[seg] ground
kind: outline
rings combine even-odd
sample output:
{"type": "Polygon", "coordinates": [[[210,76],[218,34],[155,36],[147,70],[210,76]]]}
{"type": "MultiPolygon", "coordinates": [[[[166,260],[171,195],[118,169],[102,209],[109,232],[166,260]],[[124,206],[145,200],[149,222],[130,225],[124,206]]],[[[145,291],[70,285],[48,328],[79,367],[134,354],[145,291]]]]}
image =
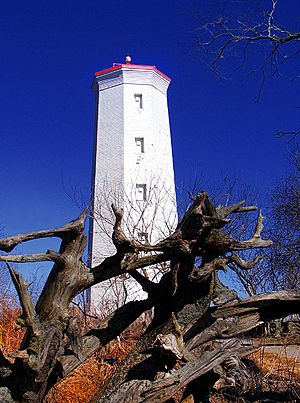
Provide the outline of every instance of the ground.
{"type": "MultiPolygon", "coordinates": [[[[253,373],[255,388],[245,401],[260,401],[264,399],[275,402],[300,401],[300,344],[287,344],[287,340],[283,339],[264,339],[260,338],[251,340],[253,344],[258,346],[258,350],[246,358],[247,364],[253,368],[253,373]]],[[[46,403],[87,403],[93,401],[93,397],[97,395],[102,388],[106,380],[110,378],[120,362],[126,355],[133,345],[130,339],[123,339],[120,344],[117,340],[112,342],[101,352],[97,353],[70,375],[51,389],[44,401],[46,403]]],[[[226,395],[222,394],[211,397],[211,403],[219,403],[223,402],[234,401],[230,394],[226,395]]],[[[181,401],[176,398],[175,401],[181,401]]],[[[241,402],[243,400],[235,400],[241,402]]]]}

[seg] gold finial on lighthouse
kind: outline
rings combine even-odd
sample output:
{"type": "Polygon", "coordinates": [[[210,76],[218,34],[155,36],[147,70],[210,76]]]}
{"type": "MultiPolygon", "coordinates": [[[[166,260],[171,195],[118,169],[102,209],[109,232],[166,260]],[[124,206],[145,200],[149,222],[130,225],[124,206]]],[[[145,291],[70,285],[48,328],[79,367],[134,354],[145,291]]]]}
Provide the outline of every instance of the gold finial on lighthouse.
{"type": "Polygon", "coordinates": [[[129,54],[127,54],[126,57],[126,64],[130,64],[131,62],[131,58],[129,54]]]}

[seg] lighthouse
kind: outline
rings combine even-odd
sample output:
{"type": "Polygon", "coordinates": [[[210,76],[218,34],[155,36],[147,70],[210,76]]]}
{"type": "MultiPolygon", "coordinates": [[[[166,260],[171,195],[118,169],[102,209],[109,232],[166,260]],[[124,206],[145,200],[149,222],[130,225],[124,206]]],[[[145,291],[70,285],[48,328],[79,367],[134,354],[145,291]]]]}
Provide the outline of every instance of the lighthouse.
{"type": "MultiPolygon", "coordinates": [[[[111,208],[112,203],[124,209],[123,228],[127,236],[140,242],[155,243],[170,234],[177,225],[177,212],[171,140],[167,96],[170,79],[154,66],[131,64],[131,58],[127,55],[125,64],[116,64],[95,74],[92,87],[96,100],[94,149],[91,194],[91,215],[89,233],[89,260],[92,267],[102,262],[105,258],[114,254],[115,249],[111,239],[114,222],[114,218],[111,208]]],[[[127,273],[117,279],[101,283],[90,290],[88,296],[88,302],[97,308],[113,309],[133,299],[141,299],[146,296],[138,284],[127,273]]],[[[148,272],[149,278],[159,278],[159,268],[151,268],[148,272]]]]}

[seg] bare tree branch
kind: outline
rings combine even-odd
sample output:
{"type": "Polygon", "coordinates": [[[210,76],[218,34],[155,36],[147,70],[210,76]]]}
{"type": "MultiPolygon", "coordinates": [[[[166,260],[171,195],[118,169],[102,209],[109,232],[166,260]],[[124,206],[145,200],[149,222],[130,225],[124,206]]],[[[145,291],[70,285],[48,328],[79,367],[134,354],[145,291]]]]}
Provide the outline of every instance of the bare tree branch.
{"type": "MultiPolygon", "coordinates": [[[[256,9],[252,1],[250,8],[248,2],[235,2],[233,8],[228,6],[228,17],[223,9],[219,7],[215,10],[216,16],[208,21],[204,21],[198,24],[196,33],[195,46],[196,51],[202,55],[202,61],[213,71],[223,78],[233,71],[241,70],[246,72],[244,79],[248,78],[250,75],[257,74],[261,76],[256,102],[260,99],[265,82],[276,75],[281,78],[291,78],[284,70],[285,64],[292,58],[296,58],[300,51],[300,33],[277,25],[276,18],[278,1],[272,0],[270,10],[256,9]],[[255,57],[252,56],[255,50],[255,57]]],[[[292,78],[299,78],[300,74],[296,72],[292,78]]]]}
{"type": "Polygon", "coordinates": [[[49,250],[45,253],[34,254],[28,255],[0,255],[0,261],[6,261],[20,263],[34,262],[45,261],[51,261],[56,262],[63,261],[63,257],[58,253],[54,251],[49,250]]]}
{"type": "Polygon", "coordinates": [[[21,234],[10,237],[0,239],[0,250],[7,252],[11,252],[18,244],[32,240],[37,239],[48,237],[57,237],[63,239],[72,231],[76,231],[81,228],[85,221],[87,213],[87,209],[85,209],[79,217],[75,220],[74,220],[62,227],[49,230],[46,230],[21,234]]]}
{"type": "Polygon", "coordinates": [[[248,270],[252,268],[260,261],[265,257],[260,255],[259,255],[255,257],[251,260],[250,261],[246,261],[242,259],[236,255],[232,254],[228,259],[229,263],[230,261],[234,263],[242,269],[248,270]]]}
{"type": "Polygon", "coordinates": [[[30,295],[28,289],[29,284],[24,281],[23,277],[10,267],[9,263],[6,261],[7,266],[14,285],[18,294],[22,309],[22,319],[23,325],[27,327],[36,337],[39,337],[41,333],[41,326],[39,320],[37,319],[37,315],[30,295]]]}

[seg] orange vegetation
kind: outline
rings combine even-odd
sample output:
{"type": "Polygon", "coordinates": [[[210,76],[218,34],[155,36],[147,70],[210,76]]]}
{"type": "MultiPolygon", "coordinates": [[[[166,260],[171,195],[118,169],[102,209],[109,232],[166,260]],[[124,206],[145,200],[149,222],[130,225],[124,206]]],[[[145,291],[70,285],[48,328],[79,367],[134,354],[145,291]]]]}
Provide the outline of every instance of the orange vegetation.
{"type": "Polygon", "coordinates": [[[24,329],[17,325],[17,320],[21,313],[20,309],[13,300],[2,300],[0,303],[0,346],[1,350],[6,357],[11,360],[7,353],[18,351],[20,344],[24,334],[24,329]]]}
{"type": "Polygon", "coordinates": [[[266,376],[274,375],[285,379],[296,380],[300,381],[300,346],[294,346],[281,345],[277,346],[262,346],[257,352],[252,354],[251,357],[256,364],[262,371],[266,376]]]}
{"type": "Polygon", "coordinates": [[[100,391],[106,381],[110,378],[120,362],[123,360],[133,346],[130,342],[123,341],[119,343],[118,341],[114,340],[101,350],[81,365],[67,377],[55,385],[48,393],[43,403],[87,403],[100,391]]]}
{"type": "MultiPolygon", "coordinates": [[[[125,358],[130,351],[135,345],[146,326],[149,314],[137,320],[120,336],[119,341],[116,339],[112,341],[106,346],[92,356],[82,364],[68,376],[52,387],[42,403],[89,403],[93,397],[99,393],[106,382],[116,370],[121,361],[125,358]]],[[[89,323],[90,327],[93,324],[89,323]]]]}

